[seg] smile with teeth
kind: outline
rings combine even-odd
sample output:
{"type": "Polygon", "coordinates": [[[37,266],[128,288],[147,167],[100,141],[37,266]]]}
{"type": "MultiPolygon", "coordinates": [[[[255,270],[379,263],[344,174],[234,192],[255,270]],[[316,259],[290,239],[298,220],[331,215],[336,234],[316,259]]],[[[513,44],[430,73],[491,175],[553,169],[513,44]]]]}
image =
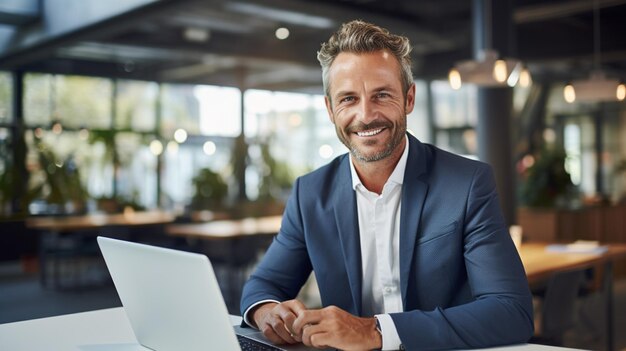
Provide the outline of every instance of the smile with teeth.
{"type": "Polygon", "coordinates": [[[366,131],[356,132],[357,135],[361,137],[366,137],[375,135],[381,132],[385,128],[379,128],[381,129],[370,130],[366,131]]]}

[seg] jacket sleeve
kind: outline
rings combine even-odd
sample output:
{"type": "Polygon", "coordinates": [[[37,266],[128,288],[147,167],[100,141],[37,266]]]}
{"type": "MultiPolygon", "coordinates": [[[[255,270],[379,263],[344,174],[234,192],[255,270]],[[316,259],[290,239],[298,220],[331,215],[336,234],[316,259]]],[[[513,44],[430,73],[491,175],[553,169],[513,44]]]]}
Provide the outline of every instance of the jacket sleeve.
{"type": "Polygon", "coordinates": [[[474,174],[468,194],[463,233],[464,240],[463,245],[464,259],[469,285],[473,299],[468,303],[448,308],[436,308],[431,311],[414,310],[401,313],[391,314],[405,350],[430,349],[478,348],[492,346],[527,342],[533,333],[533,323],[532,300],[523,266],[503,220],[492,173],[489,166],[481,164],[474,174]]]}
{"type": "Polygon", "coordinates": [[[272,300],[283,301],[295,298],[304,283],[311,273],[312,268],[306,247],[302,219],[299,207],[299,201],[300,181],[296,180],[284,213],[280,230],[254,272],[244,286],[241,303],[241,313],[243,314],[250,306],[259,301],[266,300],[272,300]]]}

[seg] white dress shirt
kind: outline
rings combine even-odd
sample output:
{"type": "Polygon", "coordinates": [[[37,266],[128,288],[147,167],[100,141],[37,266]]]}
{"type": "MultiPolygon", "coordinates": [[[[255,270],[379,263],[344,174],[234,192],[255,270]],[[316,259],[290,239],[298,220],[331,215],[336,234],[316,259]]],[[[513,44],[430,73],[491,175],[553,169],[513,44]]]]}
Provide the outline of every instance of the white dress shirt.
{"type": "MultiPolygon", "coordinates": [[[[403,308],[400,288],[399,255],[401,192],[408,154],[408,137],[405,136],[405,149],[396,167],[383,187],[383,192],[379,195],[366,189],[362,183],[355,169],[350,155],[350,166],[352,178],[352,185],[356,195],[360,237],[362,269],[362,316],[376,316],[380,324],[382,333],[382,350],[396,350],[400,348],[401,341],[394,323],[389,313],[402,312],[403,308]]],[[[244,313],[244,320],[248,325],[252,325],[249,313],[255,306],[268,302],[280,302],[275,300],[262,300],[250,306],[244,313]]]]}
{"type": "Polygon", "coordinates": [[[362,183],[354,167],[352,156],[350,162],[353,187],[356,197],[360,237],[362,269],[362,314],[366,316],[376,316],[381,326],[383,346],[382,350],[396,350],[401,346],[401,341],[389,313],[402,312],[403,308],[400,287],[399,260],[400,215],[402,186],[408,155],[408,139],[406,136],[405,149],[397,165],[384,186],[381,194],[370,192],[362,183]]]}

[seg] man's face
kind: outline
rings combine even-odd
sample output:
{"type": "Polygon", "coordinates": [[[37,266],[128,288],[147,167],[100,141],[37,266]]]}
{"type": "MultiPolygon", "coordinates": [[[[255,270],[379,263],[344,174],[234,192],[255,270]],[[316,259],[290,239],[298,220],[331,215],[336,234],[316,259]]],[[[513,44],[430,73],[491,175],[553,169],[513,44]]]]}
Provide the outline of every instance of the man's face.
{"type": "Polygon", "coordinates": [[[412,111],[414,104],[414,85],[406,92],[402,91],[399,63],[395,57],[386,51],[379,51],[370,53],[359,54],[342,52],[336,57],[329,70],[329,91],[330,99],[326,97],[326,105],[331,120],[335,126],[338,137],[356,159],[362,162],[372,162],[381,160],[391,155],[403,141],[406,130],[406,115],[412,111]]]}

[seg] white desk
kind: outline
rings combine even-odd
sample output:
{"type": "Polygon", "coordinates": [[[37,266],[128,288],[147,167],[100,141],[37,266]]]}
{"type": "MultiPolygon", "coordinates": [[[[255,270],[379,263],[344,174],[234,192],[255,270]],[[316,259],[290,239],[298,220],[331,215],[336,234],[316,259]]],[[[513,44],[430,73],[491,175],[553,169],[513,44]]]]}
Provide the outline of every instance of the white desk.
{"type": "MultiPolygon", "coordinates": [[[[123,307],[114,308],[59,316],[4,324],[0,324],[0,349],[4,351],[68,351],[72,350],[85,351],[143,351],[150,350],[138,344],[123,309],[123,307]]],[[[494,348],[488,350],[541,351],[572,350],[569,349],[530,344],[494,348]]],[[[240,323],[241,317],[231,316],[231,320],[234,326],[240,323]]]]}

